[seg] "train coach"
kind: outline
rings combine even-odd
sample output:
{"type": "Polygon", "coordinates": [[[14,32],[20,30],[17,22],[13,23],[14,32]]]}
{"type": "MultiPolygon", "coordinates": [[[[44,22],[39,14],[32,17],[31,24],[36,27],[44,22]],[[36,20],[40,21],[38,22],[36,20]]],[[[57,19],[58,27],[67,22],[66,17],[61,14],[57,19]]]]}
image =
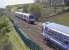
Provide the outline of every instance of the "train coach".
{"type": "Polygon", "coordinates": [[[16,12],[15,11],[15,16],[20,18],[29,23],[34,24],[35,22],[35,17],[32,15],[28,13],[16,12]]]}
{"type": "Polygon", "coordinates": [[[42,26],[42,33],[41,33],[44,39],[44,41],[46,41],[56,48],[58,48],[58,50],[69,50],[69,27],[63,25],[57,24],[53,22],[54,23],[47,22],[45,23],[43,23],[42,26]]]}

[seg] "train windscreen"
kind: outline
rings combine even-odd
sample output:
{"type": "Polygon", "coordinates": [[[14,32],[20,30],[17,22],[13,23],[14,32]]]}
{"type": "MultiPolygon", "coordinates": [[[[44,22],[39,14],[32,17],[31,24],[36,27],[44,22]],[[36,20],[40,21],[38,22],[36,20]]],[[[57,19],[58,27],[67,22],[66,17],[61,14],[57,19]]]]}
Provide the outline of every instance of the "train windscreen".
{"type": "Polygon", "coordinates": [[[34,16],[31,16],[28,18],[33,19],[34,19],[34,16]]]}

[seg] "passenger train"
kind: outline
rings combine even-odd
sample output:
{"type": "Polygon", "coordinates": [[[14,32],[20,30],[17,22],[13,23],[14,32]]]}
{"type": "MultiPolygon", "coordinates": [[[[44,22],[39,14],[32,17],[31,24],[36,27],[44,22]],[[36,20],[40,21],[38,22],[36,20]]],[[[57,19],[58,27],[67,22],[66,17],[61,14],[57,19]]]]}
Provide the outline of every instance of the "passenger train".
{"type": "Polygon", "coordinates": [[[48,22],[44,23],[42,25],[42,33],[41,33],[45,41],[46,41],[52,45],[53,46],[61,50],[69,50],[69,27],[63,25],[57,24],[53,22],[52,23],[48,22]]]}
{"type": "Polygon", "coordinates": [[[15,11],[15,16],[20,18],[24,20],[29,23],[34,24],[35,20],[35,17],[32,15],[28,13],[16,12],[15,11]]]}

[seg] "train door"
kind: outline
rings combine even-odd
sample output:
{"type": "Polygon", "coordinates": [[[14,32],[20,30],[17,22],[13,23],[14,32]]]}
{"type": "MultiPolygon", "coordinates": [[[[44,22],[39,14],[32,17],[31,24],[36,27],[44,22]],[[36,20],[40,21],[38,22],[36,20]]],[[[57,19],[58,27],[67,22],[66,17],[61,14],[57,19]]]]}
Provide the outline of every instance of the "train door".
{"type": "Polygon", "coordinates": [[[23,14],[24,18],[23,18],[25,22],[26,20],[26,16],[24,15],[23,14]]]}
{"type": "Polygon", "coordinates": [[[26,21],[28,24],[29,20],[29,16],[26,16],[26,21]]]}
{"type": "Polygon", "coordinates": [[[42,34],[45,38],[46,36],[46,35],[48,32],[48,27],[42,26],[42,34]]]}

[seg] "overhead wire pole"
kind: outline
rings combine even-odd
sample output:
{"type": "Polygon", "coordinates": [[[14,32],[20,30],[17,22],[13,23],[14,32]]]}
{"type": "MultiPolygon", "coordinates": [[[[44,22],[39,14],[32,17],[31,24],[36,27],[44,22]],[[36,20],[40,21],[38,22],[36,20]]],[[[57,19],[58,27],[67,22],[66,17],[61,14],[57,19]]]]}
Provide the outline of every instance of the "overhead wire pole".
{"type": "Polygon", "coordinates": [[[63,0],[62,11],[64,12],[65,5],[64,0],[63,0]]]}
{"type": "Polygon", "coordinates": [[[58,1],[54,0],[54,7],[55,11],[54,11],[56,14],[56,2],[58,1]]]}
{"type": "Polygon", "coordinates": [[[52,6],[52,0],[50,0],[50,9],[52,6]]]}

